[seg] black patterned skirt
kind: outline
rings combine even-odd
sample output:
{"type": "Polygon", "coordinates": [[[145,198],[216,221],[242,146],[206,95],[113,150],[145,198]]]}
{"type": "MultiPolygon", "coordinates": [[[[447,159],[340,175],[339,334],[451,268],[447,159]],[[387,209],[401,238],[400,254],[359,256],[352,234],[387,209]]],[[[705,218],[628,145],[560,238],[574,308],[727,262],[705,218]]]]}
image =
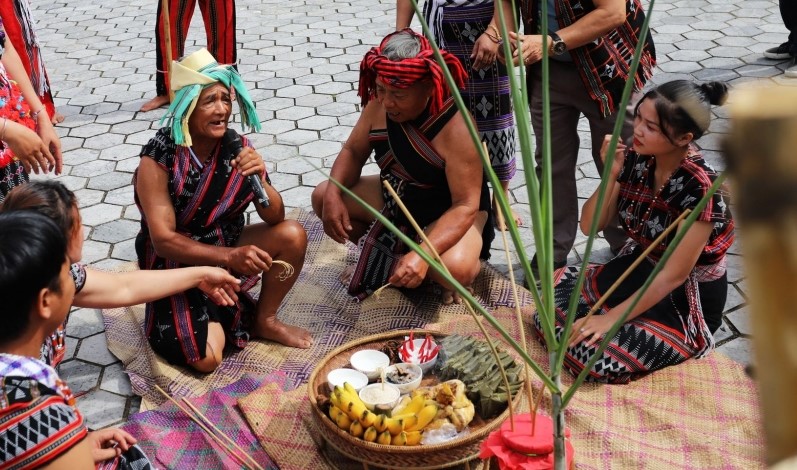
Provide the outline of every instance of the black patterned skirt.
{"type": "MultiPolygon", "coordinates": [[[[590,371],[587,380],[611,383],[628,383],[659,369],[680,363],[692,357],[701,357],[713,347],[713,333],[720,325],[727,294],[727,276],[724,272],[715,279],[703,282],[698,281],[694,275],[651,308],[622,326],[590,371]]],[[[577,307],[576,319],[584,317],[600,298],[638,257],[642,250],[638,246],[631,253],[619,255],[604,265],[589,265],[577,307]]],[[[554,302],[556,313],[555,333],[559,339],[563,331],[570,295],[575,287],[580,267],[568,266],[555,272],[554,302]]],[[[655,266],[649,261],[644,261],[631,273],[595,315],[601,315],[631,296],[643,285],[655,266]]],[[[579,374],[597,349],[597,344],[588,347],[582,342],[568,349],[564,364],[574,374],[579,374]]],[[[541,342],[543,337],[538,315],[534,314],[534,325],[541,342]]]]}

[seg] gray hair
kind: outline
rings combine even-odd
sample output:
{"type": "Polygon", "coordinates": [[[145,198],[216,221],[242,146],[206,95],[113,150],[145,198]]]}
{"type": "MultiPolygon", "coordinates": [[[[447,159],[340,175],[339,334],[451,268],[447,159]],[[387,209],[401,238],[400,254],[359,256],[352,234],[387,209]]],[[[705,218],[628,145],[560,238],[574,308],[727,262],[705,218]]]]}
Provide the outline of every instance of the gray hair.
{"type": "Polygon", "coordinates": [[[418,38],[408,31],[399,31],[391,36],[382,48],[381,55],[392,61],[398,61],[409,58],[414,58],[420,53],[421,45],[418,38]]]}

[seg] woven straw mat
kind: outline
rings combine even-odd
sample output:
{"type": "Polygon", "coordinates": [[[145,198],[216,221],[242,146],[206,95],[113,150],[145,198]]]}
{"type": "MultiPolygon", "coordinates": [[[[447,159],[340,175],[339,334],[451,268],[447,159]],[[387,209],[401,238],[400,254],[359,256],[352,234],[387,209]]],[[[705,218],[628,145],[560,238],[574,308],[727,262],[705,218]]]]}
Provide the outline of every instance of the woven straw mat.
{"type": "MultiPolygon", "coordinates": [[[[282,320],[309,329],[314,335],[314,347],[306,350],[287,348],[267,341],[253,341],[242,351],[226,355],[222,364],[213,374],[201,375],[170,365],[152,353],[142,332],[143,306],[104,311],[109,349],[123,361],[136,393],[157,404],[163,400],[151,389],[155,382],[175,395],[196,396],[231,383],[246,374],[263,376],[281,369],[299,388],[287,393],[269,384],[238,401],[240,408],[268,453],[282,469],[363,468],[341,460],[329,452],[319,454],[314,440],[306,388],[298,386],[305,382],[320,359],[333,349],[352,340],[385,331],[413,328],[426,328],[443,332],[482,335],[462,306],[441,306],[438,292],[424,288],[407,296],[394,289],[386,289],[379,299],[370,298],[360,304],[352,301],[337,278],[344,267],[356,261],[356,247],[340,245],[325,236],[320,222],[314,215],[303,212],[294,215],[308,231],[309,244],[305,265],[296,284],[278,312],[282,320]]],[[[585,384],[573,398],[565,416],[571,430],[579,469],[747,469],[763,467],[763,441],[754,383],[745,376],[742,366],[715,352],[705,358],[670,367],[628,385],[585,384]]],[[[476,295],[517,339],[518,335],[509,281],[486,263],[474,286],[476,295]]],[[[527,332],[531,356],[540,364],[547,364],[547,353],[527,332]]],[[[531,295],[520,287],[520,301],[527,319],[531,295]]],[[[565,386],[573,379],[565,373],[565,386]]],[[[547,397],[541,407],[550,409],[547,397]]]]}

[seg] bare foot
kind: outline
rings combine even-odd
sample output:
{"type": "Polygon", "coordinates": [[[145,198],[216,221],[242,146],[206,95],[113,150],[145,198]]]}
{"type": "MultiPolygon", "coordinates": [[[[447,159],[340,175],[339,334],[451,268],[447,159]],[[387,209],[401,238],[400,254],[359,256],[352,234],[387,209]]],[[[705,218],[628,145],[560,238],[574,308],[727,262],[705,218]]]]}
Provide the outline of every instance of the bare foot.
{"type": "Polygon", "coordinates": [[[153,98],[141,106],[140,111],[143,112],[147,112],[161,107],[170,103],[168,95],[164,96],[158,95],[153,98]]]}
{"type": "Polygon", "coordinates": [[[352,279],[357,265],[350,265],[343,270],[339,276],[339,280],[343,285],[348,286],[352,279]]]}
{"type": "Polygon", "coordinates": [[[309,331],[299,327],[286,324],[278,320],[275,315],[261,320],[257,320],[253,333],[257,337],[277,342],[290,347],[303,348],[305,349],[311,347],[313,340],[309,331]]]}
{"type": "Polygon", "coordinates": [[[56,111],[53,116],[51,120],[52,124],[55,125],[60,123],[64,121],[65,117],[60,113],[56,111]]]}
{"type": "MultiPolygon", "coordinates": [[[[453,290],[444,289],[442,296],[442,302],[444,305],[457,304],[462,304],[463,300],[459,293],[453,290]]],[[[474,293],[472,286],[467,286],[466,289],[472,294],[474,293]]]]}
{"type": "MultiPolygon", "coordinates": [[[[502,217],[495,216],[495,226],[498,230],[505,231],[506,229],[506,225],[502,217]]],[[[524,223],[522,218],[516,214],[513,210],[510,209],[513,218],[517,227],[523,226],[524,223]]],[[[495,208],[496,212],[500,210],[500,208],[495,208]]]]}

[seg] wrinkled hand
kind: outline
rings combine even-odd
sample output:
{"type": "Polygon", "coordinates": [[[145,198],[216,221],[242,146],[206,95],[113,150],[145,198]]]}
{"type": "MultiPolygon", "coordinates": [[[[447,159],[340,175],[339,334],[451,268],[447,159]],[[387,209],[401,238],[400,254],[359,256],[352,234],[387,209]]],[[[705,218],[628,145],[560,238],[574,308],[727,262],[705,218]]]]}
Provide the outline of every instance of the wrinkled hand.
{"type": "Polygon", "coordinates": [[[521,65],[530,65],[539,61],[542,59],[542,35],[524,35],[509,31],[509,40],[513,50],[512,57],[513,62],[516,66],[521,65]],[[517,48],[518,37],[521,40],[520,49],[517,48]]]}
{"type": "Polygon", "coordinates": [[[611,312],[601,315],[594,315],[585,322],[583,318],[579,319],[574,322],[571,336],[568,347],[572,347],[583,341],[587,347],[591,346],[600,341],[617,320],[611,312]]]}
{"type": "Polygon", "coordinates": [[[240,291],[240,280],[231,275],[225,270],[221,268],[209,267],[207,272],[202,280],[197,287],[205,293],[215,303],[222,306],[234,306],[238,299],[238,297],[236,293],[240,291]]]}
{"type": "Polygon", "coordinates": [[[246,246],[236,247],[230,251],[226,265],[230,269],[234,272],[246,275],[256,275],[269,270],[272,263],[272,258],[268,253],[254,245],[244,245],[246,246]]]}
{"type": "Polygon", "coordinates": [[[120,429],[110,428],[94,431],[89,433],[86,438],[90,445],[92,456],[95,463],[100,463],[115,458],[128,450],[132,445],[136,444],[137,440],[127,432],[120,429]]]}
{"type": "Polygon", "coordinates": [[[415,288],[419,286],[426,277],[429,266],[416,252],[410,252],[402,257],[388,280],[391,285],[398,287],[415,288]]]}
{"type": "Polygon", "coordinates": [[[344,243],[350,238],[350,233],[353,229],[350,220],[348,211],[339,193],[328,189],[324,197],[322,220],[325,233],[338,243],[344,243]]]}
{"type": "Polygon", "coordinates": [[[261,156],[252,147],[244,147],[242,151],[231,161],[231,165],[239,170],[243,176],[248,176],[254,174],[260,175],[262,180],[265,170],[265,164],[261,156]]]}
{"type": "Polygon", "coordinates": [[[61,141],[54,128],[47,112],[43,110],[37,117],[38,121],[38,135],[55,160],[55,165],[54,169],[56,174],[61,174],[63,166],[63,158],[61,148],[61,141]]]}
{"type": "MultiPolygon", "coordinates": [[[[22,125],[9,120],[4,124],[6,127],[4,137],[9,146],[24,168],[27,173],[46,173],[56,168],[59,163],[53,156],[48,147],[37,133],[22,125]]],[[[59,156],[60,154],[60,140],[59,142],[59,156]]]]}
{"type": "Polygon", "coordinates": [[[475,43],[470,57],[473,62],[473,70],[480,70],[489,67],[496,61],[499,49],[499,45],[491,40],[485,32],[479,36],[475,43]]]}
{"type": "MultiPolygon", "coordinates": [[[[626,150],[626,145],[619,139],[616,147],[615,156],[612,166],[611,175],[612,181],[617,179],[623,167],[626,150]]],[[[604,138],[600,151],[600,155],[603,162],[606,163],[608,149],[610,142],[612,136],[607,134],[604,138]]]]}

